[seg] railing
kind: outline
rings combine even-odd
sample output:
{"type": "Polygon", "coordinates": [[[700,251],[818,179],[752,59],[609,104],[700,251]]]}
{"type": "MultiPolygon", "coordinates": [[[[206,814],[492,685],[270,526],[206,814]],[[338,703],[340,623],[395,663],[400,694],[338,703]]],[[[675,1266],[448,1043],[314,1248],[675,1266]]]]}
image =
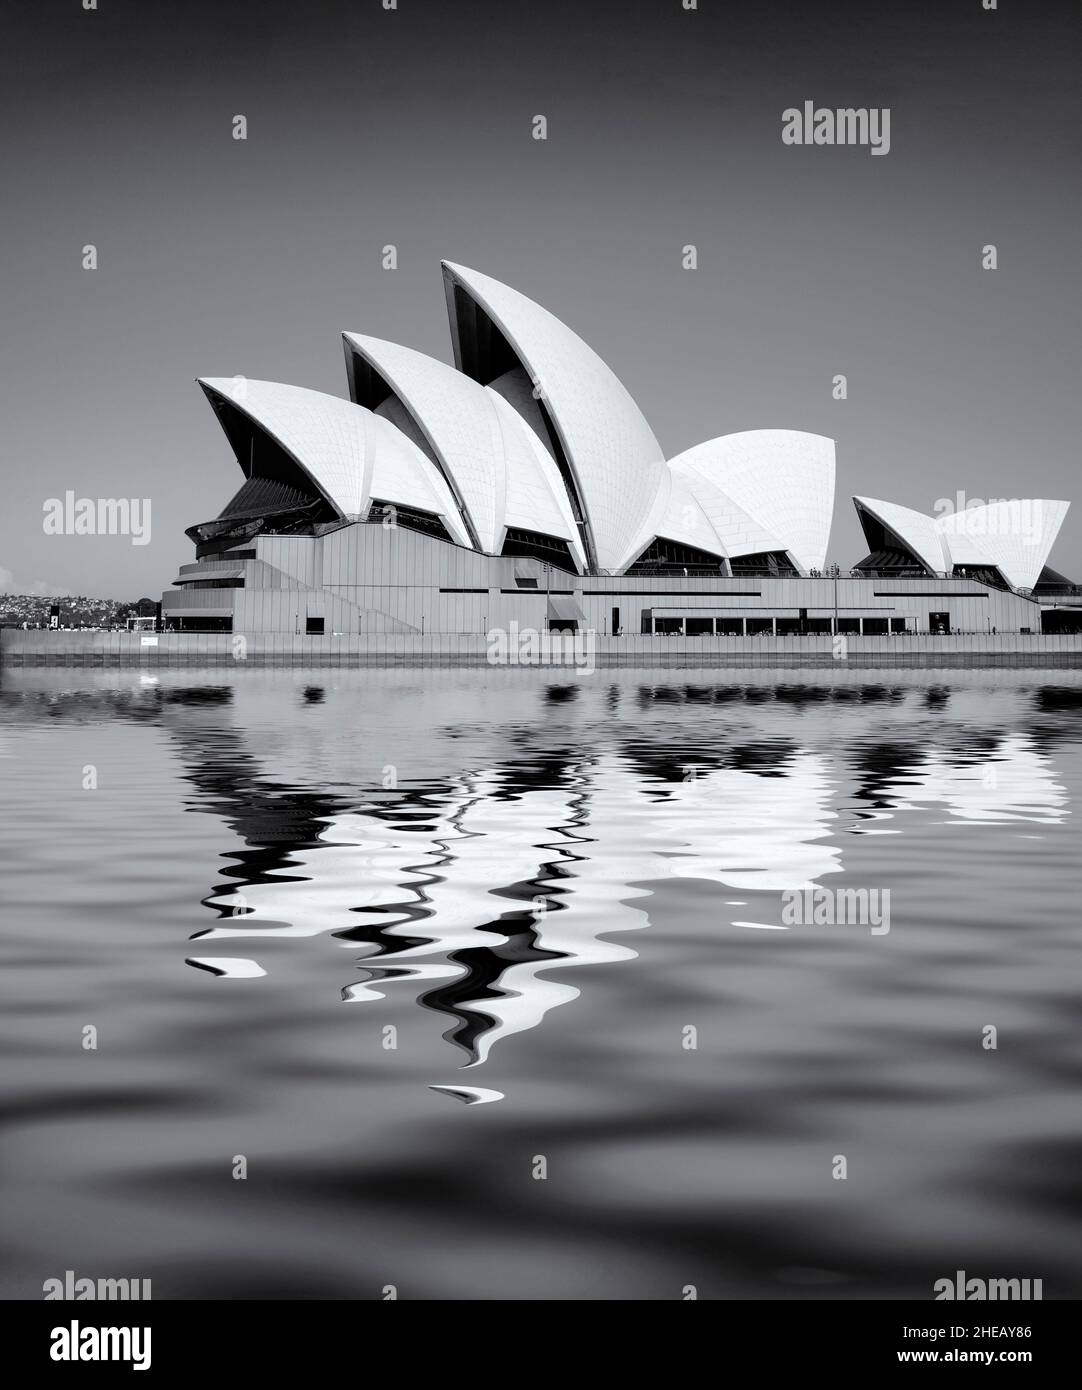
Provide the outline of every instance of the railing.
{"type": "Polygon", "coordinates": [[[671,578],[685,577],[724,578],[728,577],[720,566],[667,564],[636,564],[627,571],[619,575],[614,573],[611,577],[634,578],[658,577],[671,578]]]}
{"type": "MultiPolygon", "coordinates": [[[[216,572],[232,570],[243,567],[244,561],[242,557],[232,558],[207,558],[180,565],[178,575],[182,578],[196,575],[201,572],[213,578],[216,572]]],[[[250,558],[254,558],[254,554],[250,558]]]]}
{"type": "Polygon", "coordinates": [[[811,569],[806,577],[818,579],[926,579],[949,580],[959,577],[949,573],[917,570],[910,566],[891,567],[886,565],[872,568],[853,568],[846,571],[839,569],[837,574],[811,569]]]}

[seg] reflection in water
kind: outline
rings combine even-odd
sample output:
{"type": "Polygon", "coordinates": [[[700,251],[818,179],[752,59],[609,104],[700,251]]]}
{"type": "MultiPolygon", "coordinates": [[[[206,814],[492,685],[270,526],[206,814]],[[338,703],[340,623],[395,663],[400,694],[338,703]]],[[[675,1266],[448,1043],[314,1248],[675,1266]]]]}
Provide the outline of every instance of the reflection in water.
{"type": "MultiPolygon", "coordinates": [[[[377,1005],[392,990],[407,989],[422,1007],[448,1017],[446,1037],[466,1054],[466,1068],[483,1064],[499,1040],[538,1027],[551,1011],[580,997],[581,968],[636,959],[632,945],[612,939],[650,925],[644,901],[664,878],[700,880],[743,892],[771,893],[814,887],[831,874],[844,883],[843,835],[903,834],[898,813],[934,806],[976,824],[1058,823],[1067,812],[1067,794],[1034,736],[925,719],[929,707],[942,716],[951,696],[941,685],[916,694],[877,684],[838,687],[679,685],[639,686],[630,719],[613,724],[621,692],[609,690],[604,719],[578,728],[574,743],[540,725],[510,729],[504,762],[467,768],[353,801],[274,782],[265,759],[229,728],[172,718],[172,710],[228,703],[223,691],[171,691],[164,714],[201,796],[197,808],[224,815],[249,844],[205,903],[220,915],[218,924],[196,934],[202,946],[329,935],[359,955],[356,976],[339,989],[347,1003],[377,1005]],[[734,706],[761,716],[840,706],[847,711],[847,739],[840,745],[829,722],[801,739],[732,722],[734,706]],[[696,722],[656,725],[651,715],[691,707],[696,722]],[[884,708],[892,712],[886,729],[877,722],[884,708]]],[[[235,979],[264,973],[256,962],[206,956],[188,963],[235,979]]],[[[719,928],[777,926],[720,910],[748,900],[719,898],[719,928]]],[[[579,686],[547,685],[541,692],[546,706],[565,707],[578,699],[579,686]]],[[[324,689],[307,687],[304,703],[322,703],[324,689]]],[[[1038,709],[1056,700],[1042,690],[1038,709]]]]}
{"type": "MultiPolygon", "coordinates": [[[[608,688],[593,718],[575,723],[573,739],[558,717],[581,706],[580,685],[544,683],[542,721],[502,729],[502,760],[455,768],[456,727],[417,731],[430,742],[424,757],[447,771],[362,795],[277,779],[275,751],[255,744],[228,718],[235,694],[231,685],[180,685],[98,696],[78,691],[52,697],[50,714],[91,717],[101,702],[130,718],[160,720],[173,738],[196,794],[190,809],[222,817],[244,840],[221,884],[203,900],[219,922],[194,934],[201,947],[328,936],[358,955],[355,976],[338,987],[345,1003],[376,1005],[392,990],[408,989],[422,1007],[450,1020],[445,1036],[465,1053],[467,1068],[484,1063],[497,1041],[539,1026],[552,1010],[579,998],[584,968],[636,959],[634,947],[615,938],[650,925],[644,902],[660,879],[698,880],[741,892],[776,894],[846,880],[844,836],[904,834],[902,814],[941,806],[951,817],[974,824],[1059,824],[1069,798],[1051,763],[1061,716],[1077,713],[1080,693],[1071,687],[1042,686],[1027,699],[1028,715],[1007,729],[974,724],[971,709],[950,720],[951,689],[939,684],[916,690],[885,684],[738,684],[678,682],[608,688]],[[792,718],[810,713],[829,717],[794,733],[792,718]],[[845,718],[845,739],[837,739],[837,718],[845,718]]],[[[255,979],[267,973],[256,958],[199,955],[187,964],[221,977],[255,979]]],[[[777,926],[723,910],[749,901],[717,896],[718,929],[777,926]]],[[[323,685],[302,690],[303,708],[325,704],[323,685]]],[[[328,765],[325,747],[298,744],[316,767],[328,765]]]]}
{"type": "Polygon", "coordinates": [[[536,672],[326,671],[317,678],[287,670],[216,673],[5,672],[0,693],[0,749],[9,809],[0,1023],[16,1074],[6,1109],[11,1257],[0,1268],[0,1292],[28,1298],[58,1269],[152,1276],[155,1297],[377,1297],[392,1282],[408,1297],[678,1297],[689,1282],[705,1297],[931,1297],[932,1281],[957,1269],[1044,1277],[1047,1298],[1082,1292],[1082,1266],[1069,1225],[1079,1157],[1075,799],[1082,784],[1082,676],[1017,672],[897,673],[601,673],[569,682],[536,672]],[[785,888],[891,890],[890,935],[843,927],[777,930],[785,888]],[[252,1175],[239,1200],[229,1174],[232,1155],[249,1155],[252,1175]],[[830,1157],[849,1153],[855,1182],[833,1185],[830,1157]],[[100,1050],[87,1055],[79,1041],[87,1023],[100,1029],[100,1050]],[[530,1160],[549,1158],[550,1182],[533,1182],[530,1160]],[[1000,1028],[997,1053],[980,1046],[988,1022],[1000,1028]],[[87,764],[97,767],[98,790],[79,788],[87,764]]]}
{"type": "Polygon", "coordinates": [[[1067,790],[1057,782],[1049,757],[1036,749],[1029,738],[1014,734],[980,750],[964,749],[948,754],[937,751],[926,756],[906,775],[895,780],[888,792],[888,804],[900,810],[911,810],[921,803],[938,803],[946,807],[952,815],[976,823],[1032,821],[1058,823],[1066,812],[1067,790]]]}
{"type": "Polygon", "coordinates": [[[493,1089],[476,1087],[432,1085],[428,1088],[433,1091],[445,1093],[461,1100],[467,1104],[482,1104],[491,1103],[504,1098],[503,1093],[493,1089]]]}
{"type": "Polygon", "coordinates": [[[266,974],[265,970],[254,961],[246,958],[215,957],[203,958],[189,957],[186,963],[216,976],[230,979],[257,978],[266,974]]]}

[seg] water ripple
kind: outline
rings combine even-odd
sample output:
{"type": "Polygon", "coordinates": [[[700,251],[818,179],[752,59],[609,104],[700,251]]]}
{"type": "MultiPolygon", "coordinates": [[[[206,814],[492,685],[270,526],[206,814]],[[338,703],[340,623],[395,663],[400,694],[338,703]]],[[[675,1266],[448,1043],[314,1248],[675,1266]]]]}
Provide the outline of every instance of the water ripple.
{"type": "Polygon", "coordinates": [[[0,736],[8,810],[2,1028],[15,1064],[5,1113],[12,1220],[0,1292],[32,1297],[56,1270],[153,1277],[155,1297],[271,1296],[412,1297],[679,1297],[689,1283],[704,1297],[929,1297],[933,1280],[958,1268],[1044,1278],[1047,1297],[1082,1293],[1069,1173],[1081,1149],[1075,800],[1082,785],[1082,680],[1070,672],[830,673],[599,673],[570,687],[536,672],[335,671],[319,681],[287,670],[228,673],[3,672],[0,736]],[[784,922],[783,893],[831,888],[891,890],[890,935],[784,922]],[[486,1084],[433,1083],[456,1064],[486,1084]],[[849,1156],[850,1182],[831,1180],[834,1155],[849,1156]],[[97,790],[80,786],[86,765],[97,768],[97,790]]]}

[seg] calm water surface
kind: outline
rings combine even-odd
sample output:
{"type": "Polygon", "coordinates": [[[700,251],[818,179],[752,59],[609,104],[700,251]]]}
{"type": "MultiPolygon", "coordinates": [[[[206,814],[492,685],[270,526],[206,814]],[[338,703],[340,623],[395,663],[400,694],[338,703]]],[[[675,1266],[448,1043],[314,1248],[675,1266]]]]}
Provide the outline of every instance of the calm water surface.
{"type": "Polygon", "coordinates": [[[1043,1278],[1046,1298],[1082,1294],[1077,1192],[1082,1159],[1079,812],[1082,789],[1082,680],[1072,672],[602,672],[576,678],[530,671],[186,671],[151,675],[73,671],[4,671],[0,688],[0,751],[5,811],[2,952],[5,1234],[0,1294],[38,1299],[44,1279],[64,1274],[152,1278],[154,1298],[248,1297],[429,1298],[680,1298],[689,1284],[704,1298],[931,1297],[933,1281],[964,1268],[970,1275],[1043,1278]],[[890,890],[890,927],[783,925],[783,890],[814,885],[890,890]]]}

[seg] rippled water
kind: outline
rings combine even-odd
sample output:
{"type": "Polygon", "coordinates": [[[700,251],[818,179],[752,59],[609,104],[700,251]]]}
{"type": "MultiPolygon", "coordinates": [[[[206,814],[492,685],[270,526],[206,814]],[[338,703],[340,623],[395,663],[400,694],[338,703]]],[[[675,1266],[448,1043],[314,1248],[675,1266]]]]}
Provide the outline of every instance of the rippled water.
{"type": "Polygon", "coordinates": [[[1076,1194],[1082,1146],[1078,796],[1082,793],[1082,681],[1073,672],[603,672],[571,679],[535,671],[164,672],[4,671],[0,691],[0,755],[5,805],[3,971],[5,1245],[0,1293],[39,1298],[43,1280],[64,1274],[152,1278],[154,1297],[346,1297],[579,1298],[785,1297],[931,1297],[933,1280],[954,1274],[1043,1278],[1045,1298],[1082,1293],[1076,1194]],[[784,924],[782,890],[816,886],[890,890],[890,929],[784,924]]]}

